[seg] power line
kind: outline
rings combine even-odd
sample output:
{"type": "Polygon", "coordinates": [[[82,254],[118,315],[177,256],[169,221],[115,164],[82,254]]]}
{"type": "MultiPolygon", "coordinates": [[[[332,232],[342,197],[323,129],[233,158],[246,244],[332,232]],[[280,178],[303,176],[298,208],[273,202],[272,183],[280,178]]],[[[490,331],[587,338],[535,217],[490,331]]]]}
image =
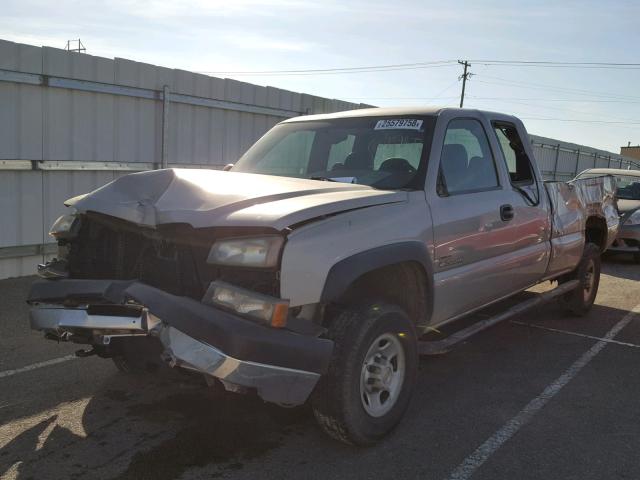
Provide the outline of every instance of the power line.
{"type": "Polygon", "coordinates": [[[623,69],[636,69],[640,68],[640,63],[599,62],[570,62],[548,61],[530,61],[508,60],[469,60],[472,62],[483,65],[490,66],[538,67],[555,68],[578,68],[623,69]]]}
{"type": "MultiPolygon", "coordinates": [[[[412,70],[414,69],[433,68],[444,66],[451,66],[456,64],[457,60],[436,60],[431,61],[395,64],[353,67],[282,70],[246,71],[199,71],[198,73],[217,75],[250,76],[295,75],[317,75],[359,73],[371,73],[381,71],[412,70]]],[[[466,60],[470,63],[476,63],[487,66],[535,67],[570,68],[639,69],[640,63],[604,62],[576,62],[542,61],[498,60],[466,60]]]]}
{"type": "MultiPolygon", "coordinates": [[[[432,97],[426,100],[432,101],[430,100],[435,100],[439,98],[444,98],[440,96],[451,88],[458,83],[458,79],[450,84],[436,95],[435,97],[432,97]]],[[[458,98],[456,97],[443,97],[446,98],[458,98]]]]}
{"type": "MultiPolygon", "coordinates": [[[[640,99],[635,101],[631,100],[607,100],[593,99],[571,98],[553,98],[531,97],[489,97],[465,94],[465,98],[480,100],[505,100],[528,101],[553,102],[569,102],[592,103],[619,103],[640,104],[640,99]]],[[[439,99],[459,98],[459,94],[454,96],[429,96],[431,97],[420,96],[364,97],[343,97],[348,100],[429,100],[439,99]]],[[[457,80],[450,86],[447,89],[456,84],[457,80]]],[[[488,84],[491,82],[483,82],[482,83],[488,84]]],[[[494,85],[498,84],[490,83],[494,85]]]]}
{"type": "MultiPolygon", "coordinates": [[[[520,88],[545,90],[554,91],[557,93],[562,93],[576,95],[586,95],[604,98],[613,98],[623,100],[629,99],[640,100],[640,97],[627,96],[581,89],[570,88],[566,87],[560,87],[549,85],[527,82],[517,81],[490,76],[482,74],[480,78],[487,78],[496,80],[504,86],[514,86],[520,88]]],[[[490,84],[495,84],[497,83],[480,80],[475,80],[478,82],[490,84]]]]}
{"type": "Polygon", "coordinates": [[[555,61],[534,61],[512,60],[479,60],[475,59],[473,60],[469,60],[477,63],[506,64],[521,64],[530,65],[528,64],[539,65],[547,64],[554,65],[582,65],[605,66],[640,66],[640,63],[626,63],[604,62],[577,62],[555,61]]]}
{"type": "Polygon", "coordinates": [[[227,75],[240,76],[242,75],[253,76],[290,75],[318,75],[335,74],[358,73],[368,73],[382,71],[410,70],[417,69],[435,68],[456,65],[456,60],[442,60],[440,61],[424,62],[370,66],[337,68],[317,69],[283,70],[247,71],[199,71],[198,73],[217,75],[227,75]]]}
{"type": "Polygon", "coordinates": [[[543,105],[535,105],[523,102],[513,100],[503,99],[495,99],[491,101],[497,101],[502,103],[515,104],[522,105],[535,108],[540,109],[548,110],[556,112],[561,111],[575,113],[582,115],[594,116],[600,118],[606,118],[617,121],[628,122],[626,121],[634,122],[634,119],[629,120],[624,118],[617,117],[613,117],[608,115],[604,115],[597,113],[588,112],[564,108],[560,109],[555,107],[543,105]]]}
{"type": "Polygon", "coordinates": [[[604,121],[596,120],[574,119],[561,118],[545,117],[520,117],[520,119],[525,120],[538,120],[549,121],[572,122],[586,123],[603,124],[612,124],[635,125],[640,125],[640,120],[634,121],[604,121]]]}
{"type": "MultiPolygon", "coordinates": [[[[635,104],[640,103],[640,100],[635,101],[631,100],[614,100],[586,99],[564,98],[566,99],[536,97],[532,98],[508,97],[486,97],[470,95],[466,96],[470,98],[481,100],[507,100],[530,101],[553,102],[570,102],[593,103],[624,103],[635,104]]],[[[481,82],[485,84],[490,82],[481,82]]],[[[413,98],[419,98],[418,96],[413,98]]]]}
{"type": "MultiPolygon", "coordinates": [[[[345,99],[352,100],[433,100],[439,98],[443,99],[448,98],[459,98],[459,95],[451,96],[443,96],[438,95],[430,97],[344,97],[345,99]]],[[[457,84],[459,80],[456,80],[443,91],[440,93],[442,93],[457,84]]],[[[472,97],[475,98],[481,98],[479,97],[472,97]]]]}

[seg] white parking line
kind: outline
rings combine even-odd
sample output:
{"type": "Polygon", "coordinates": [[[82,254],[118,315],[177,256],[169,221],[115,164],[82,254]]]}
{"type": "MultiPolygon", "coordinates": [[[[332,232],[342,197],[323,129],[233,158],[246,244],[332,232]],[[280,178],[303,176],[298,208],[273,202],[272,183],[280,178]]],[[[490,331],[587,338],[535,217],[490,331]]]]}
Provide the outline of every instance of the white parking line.
{"type": "Polygon", "coordinates": [[[511,321],[510,323],[520,326],[523,326],[535,328],[551,332],[558,333],[580,337],[594,340],[603,341],[614,344],[636,348],[640,348],[640,345],[627,342],[623,342],[611,339],[607,339],[581,333],[557,329],[540,325],[523,322],[515,321],[511,321]]]}
{"type": "Polygon", "coordinates": [[[17,369],[2,371],[0,371],[0,378],[12,376],[21,373],[61,363],[72,360],[78,358],[74,355],[68,355],[66,356],[57,358],[25,366],[17,369]]]}
{"type": "Polygon", "coordinates": [[[537,413],[573,378],[594,358],[595,358],[622,329],[627,326],[636,314],[640,313],[640,303],[630,311],[599,341],[588,350],[559,377],[544,389],[542,393],[531,401],[515,416],[481,445],[456,468],[448,478],[450,480],[465,480],[470,478],[480,466],[486,462],[497,450],[513,436],[537,413]]]}

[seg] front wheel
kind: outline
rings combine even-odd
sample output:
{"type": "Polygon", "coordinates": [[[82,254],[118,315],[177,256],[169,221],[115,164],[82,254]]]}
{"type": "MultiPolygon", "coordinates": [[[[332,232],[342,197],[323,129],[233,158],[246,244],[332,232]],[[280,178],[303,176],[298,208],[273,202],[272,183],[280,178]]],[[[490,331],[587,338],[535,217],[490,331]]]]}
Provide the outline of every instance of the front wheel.
{"type": "Polygon", "coordinates": [[[312,404],[317,422],[330,436],[346,443],[356,445],[371,445],[389,433],[400,421],[407,407],[414,387],[418,365],[417,338],[413,324],[404,311],[397,306],[379,303],[375,303],[363,308],[347,310],[337,316],[330,326],[328,336],[335,341],[334,353],[327,373],[320,381],[312,397],[312,404]]]}
{"type": "Polygon", "coordinates": [[[586,315],[591,308],[595,300],[599,285],[601,265],[601,259],[600,250],[598,246],[592,243],[586,243],[581,261],[574,272],[560,280],[560,284],[564,280],[571,280],[576,279],[580,282],[576,289],[564,295],[562,300],[566,309],[571,315],[582,316],[586,315]]]}

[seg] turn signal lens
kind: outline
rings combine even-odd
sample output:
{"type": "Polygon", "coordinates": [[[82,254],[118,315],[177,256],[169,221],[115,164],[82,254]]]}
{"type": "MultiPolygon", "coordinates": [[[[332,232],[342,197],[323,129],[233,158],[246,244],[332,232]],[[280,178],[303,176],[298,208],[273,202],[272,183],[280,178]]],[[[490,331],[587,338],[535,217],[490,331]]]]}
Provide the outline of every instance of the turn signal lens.
{"type": "Polygon", "coordinates": [[[287,300],[278,299],[244,289],[220,281],[216,281],[211,283],[203,299],[203,303],[223,307],[276,328],[282,328],[286,326],[287,322],[289,303],[287,300]]]}
{"type": "Polygon", "coordinates": [[[70,238],[74,236],[75,232],[78,218],[74,215],[62,215],[54,222],[49,231],[49,235],[57,239],[62,238],[70,238]]]}

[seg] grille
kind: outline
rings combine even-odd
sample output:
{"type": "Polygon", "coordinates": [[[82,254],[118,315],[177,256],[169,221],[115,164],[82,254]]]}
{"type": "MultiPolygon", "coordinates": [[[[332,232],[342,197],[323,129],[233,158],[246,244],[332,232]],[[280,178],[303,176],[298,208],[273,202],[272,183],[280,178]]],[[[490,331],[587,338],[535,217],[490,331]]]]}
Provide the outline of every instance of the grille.
{"type": "Polygon", "coordinates": [[[200,300],[204,294],[210,282],[217,279],[268,295],[279,296],[278,271],[211,266],[205,262],[214,238],[220,238],[219,233],[213,231],[201,232],[185,226],[174,226],[161,231],[141,228],[127,222],[116,221],[110,218],[83,216],[78,234],[69,247],[68,265],[71,278],[97,279],[137,280],[176,295],[185,296],[200,300]]]}

